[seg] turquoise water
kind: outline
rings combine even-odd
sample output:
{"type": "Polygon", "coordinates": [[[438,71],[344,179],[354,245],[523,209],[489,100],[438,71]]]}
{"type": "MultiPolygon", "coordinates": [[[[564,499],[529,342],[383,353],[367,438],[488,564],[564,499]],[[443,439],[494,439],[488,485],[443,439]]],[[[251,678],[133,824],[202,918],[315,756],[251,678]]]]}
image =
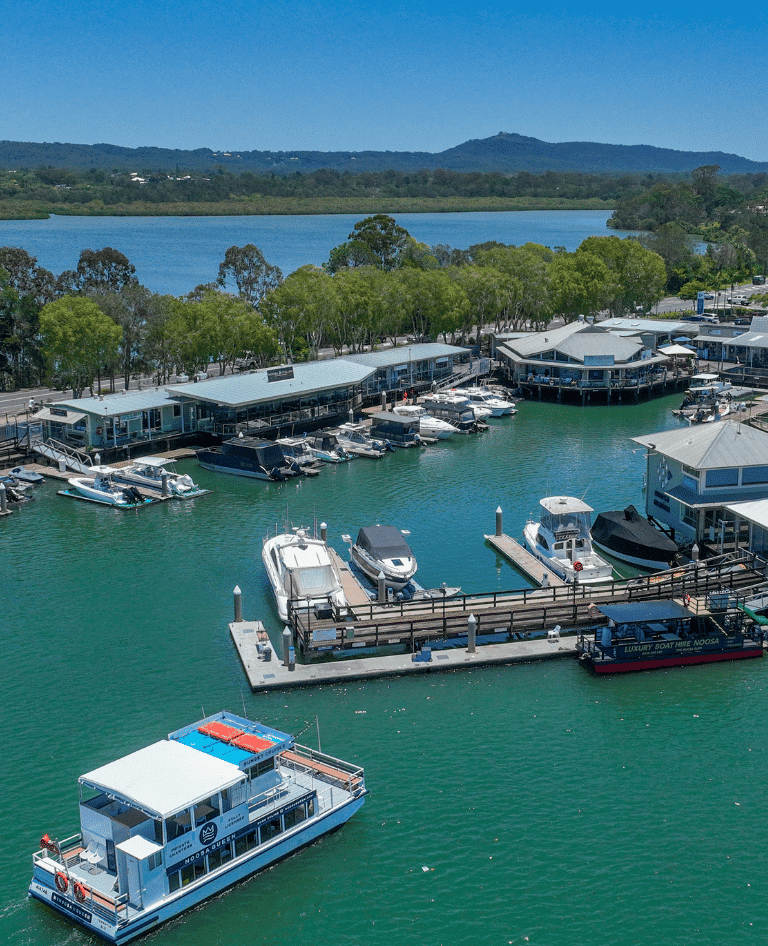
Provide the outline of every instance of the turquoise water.
{"type": "Polygon", "coordinates": [[[315,741],[318,716],[323,751],[364,764],[370,796],[353,821],[331,837],[150,935],[146,942],[185,946],[240,943],[414,944],[619,944],[764,943],[767,920],[763,799],[768,767],[762,729],[768,706],[768,661],[679,669],[606,680],[595,678],[571,660],[259,695],[249,693],[227,630],[235,584],[242,586],[245,617],[265,620],[275,640],[280,631],[260,562],[261,536],[287,515],[295,523],[326,520],[331,544],[342,551],[341,535],[378,520],[409,529],[423,585],[456,584],[470,591],[524,587],[525,581],[483,544],[501,504],[506,532],[516,535],[547,492],[582,494],[598,510],[642,503],[643,457],[628,438],[674,426],[675,396],[641,405],[587,408],[523,402],[517,417],[495,422],[488,434],[326,469],[316,480],[284,484],[249,482],[182,464],[211,494],[186,503],[170,502],[127,513],[60,498],[53,481],[40,488],[38,501],[0,522],[3,659],[2,784],[4,843],[0,848],[0,935],[10,944],[76,944],[96,941],[26,896],[32,853],[42,832],[63,837],[77,830],[76,777],[221,707],[239,711],[315,741]]]}
{"type": "MultiPolygon", "coordinates": [[[[279,266],[285,276],[305,264],[323,265],[332,248],[346,241],[355,223],[366,215],[354,215],[259,216],[251,217],[55,217],[41,221],[0,221],[0,245],[22,247],[55,275],[76,267],[81,251],[110,246],[125,254],[136,267],[138,280],[152,291],[180,295],[190,292],[195,286],[215,281],[227,247],[256,243],[269,263],[279,266]]],[[[477,243],[493,240],[517,246],[530,241],[574,251],[587,236],[617,234],[605,228],[610,211],[531,211],[527,212],[399,214],[396,220],[417,240],[431,246],[441,244],[464,249],[477,243]]]]}

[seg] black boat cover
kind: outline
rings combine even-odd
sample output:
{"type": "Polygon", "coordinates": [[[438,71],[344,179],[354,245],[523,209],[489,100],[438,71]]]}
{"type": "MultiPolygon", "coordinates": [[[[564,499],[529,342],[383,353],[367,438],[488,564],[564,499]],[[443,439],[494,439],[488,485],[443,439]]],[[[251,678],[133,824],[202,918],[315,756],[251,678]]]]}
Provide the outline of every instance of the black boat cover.
{"type": "Polygon", "coordinates": [[[361,528],[358,534],[356,544],[373,558],[379,561],[398,558],[413,558],[413,553],[405,541],[399,529],[389,526],[376,525],[374,526],[361,528]]]}
{"type": "Polygon", "coordinates": [[[590,531],[593,539],[607,549],[626,554],[656,560],[662,563],[666,563],[672,560],[678,551],[676,543],[639,514],[633,505],[629,505],[626,509],[604,512],[598,515],[590,531]]]}
{"type": "Polygon", "coordinates": [[[689,619],[693,616],[692,612],[673,600],[667,599],[665,600],[658,600],[597,606],[599,611],[618,625],[633,623],[647,623],[689,619]]]}

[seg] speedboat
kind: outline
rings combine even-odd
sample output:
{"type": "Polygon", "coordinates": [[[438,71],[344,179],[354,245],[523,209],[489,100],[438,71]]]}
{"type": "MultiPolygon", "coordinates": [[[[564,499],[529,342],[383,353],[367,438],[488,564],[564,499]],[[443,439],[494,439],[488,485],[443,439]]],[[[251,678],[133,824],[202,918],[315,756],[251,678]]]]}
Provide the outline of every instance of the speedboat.
{"type": "Polygon", "coordinates": [[[312,434],[307,434],[306,438],[310,449],[314,456],[324,462],[332,463],[347,462],[352,456],[340,445],[338,436],[334,433],[329,431],[322,431],[312,434]]]}
{"type": "Polygon", "coordinates": [[[613,557],[636,567],[656,571],[672,568],[677,564],[678,549],[676,543],[664,533],[652,525],[649,520],[641,516],[632,504],[625,509],[600,513],[596,518],[590,532],[593,544],[613,557]]]}
{"type": "Polygon", "coordinates": [[[482,387],[474,386],[459,389],[457,393],[466,395],[471,406],[490,409],[492,416],[497,417],[516,414],[517,410],[513,402],[503,399],[486,388],[482,387]]]}
{"type": "Polygon", "coordinates": [[[703,423],[710,423],[720,421],[731,412],[731,404],[729,399],[725,398],[726,399],[716,400],[710,404],[703,404],[696,409],[694,413],[685,413],[684,416],[687,422],[691,425],[703,423]]]}
{"type": "Polygon", "coordinates": [[[454,390],[447,392],[435,392],[428,395],[429,402],[432,404],[437,403],[445,405],[452,405],[472,411],[475,421],[482,421],[493,415],[491,408],[472,402],[468,396],[458,391],[454,390]]]}
{"type": "Polygon", "coordinates": [[[262,550],[262,560],[275,597],[279,617],[285,624],[291,624],[294,611],[312,612],[317,615],[328,615],[337,616],[348,608],[346,598],[337,569],[324,539],[311,536],[306,528],[296,528],[265,539],[262,550]]]}
{"type": "Polygon", "coordinates": [[[32,857],[33,871],[29,895],[105,941],[121,946],[261,871],[344,825],[364,804],[366,792],[363,768],[296,743],[294,736],[224,710],[174,731],[165,738],[88,772],[79,778],[80,829],[74,836],[44,832],[32,857]]]}
{"type": "Polygon", "coordinates": [[[115,469],[107,466],[92,467],[93,475],[73,477],[68,480],[70,486],[81,496],[92,501],[124,508],[128,508],[143,504],[145,500],[136,487],[116,483],[114,479],[115,469]]]}
{"type": "Polygon", "coordinates": [[[385,585],[397,591],[403,588],[413,577],[417,570],[417,563],[413,553],[404,538],[408,533],[391,526],[374,525],[360,529],[355,543],[351,545],[350,554],[352,560],[369,579],[376,583],[380,574],[384,577],[385,585]]]}
{"type": "Polygon", "coordinates": [[[175,468],[175,461],[159,457],[152,456],[134,459],[130,465],[116,469],[114,476],[116,481],[144,487],[162,492],[164,477],[170,494],[179,498],[189,498],[204,492],[193,481],[189,475],[179,473],[175,468]]]}
{"type": "Polygon", "coordinates": [[[540,521],[529,520],[523,531],[524,546],[565,582],[594,583],[611,581],[613,575],[612,566],[593,551],[590,533],[592,507],[577,498],[565,496],[544,497],[540,502],[542,512],[540,521]]]}
{"type": "Polygon", "coordinates": [[[386,452],[395,450],[386,440],[373,439],[370,435],[370,426],[362,423],[346,422],[340,426],[336,432],[340,446],[348,453],[371,458],[381,458],[386,452]]]}
{"type": "Polygon", "coordinates": [[[457,432],[466,434],[478,431],[478,423],[474,410],[470,407],[465,398],[459,398],[441,395],[437,392],[426,396],[422,403],[423,407],[432,417],[436,417],[451,424],[457,432]]]}
{"type": "Polygon", "coordinates": [[[276,441],[285,455],[287,462],[292,465],[296,463],[305,475],[314,476],[319,475],[322,464],[314,455],[310,449],[305,437],[283,437],[276,441]]]}
{"type": "Polygon", "coordinates": [[[23,466],[17,466],[10,471],[10,475],[16,479],[27,483],[38,484],[44,482],[44,477],[40,474],[34,471],[25,469],[23,466]]]}
{"type": "Polygon", "coordinates": [[[393,412],[401,416],[413,418],[418,421],[420,435],[427,438],[436,439],[445,439],[458,432],[457,428],[447,421],[432,415],[421,405],[407,404],[393,406],[393,412]]]}
{"type": "Polygon", "coordinates": [[[197,450],[198,463],[206,469],[257,479],[282,482],[291,477],[301,475],[298,466],[292,468],[279,445],[273,442],[240,435],[236,438],[223,442],[221,446],[197,450]]]}

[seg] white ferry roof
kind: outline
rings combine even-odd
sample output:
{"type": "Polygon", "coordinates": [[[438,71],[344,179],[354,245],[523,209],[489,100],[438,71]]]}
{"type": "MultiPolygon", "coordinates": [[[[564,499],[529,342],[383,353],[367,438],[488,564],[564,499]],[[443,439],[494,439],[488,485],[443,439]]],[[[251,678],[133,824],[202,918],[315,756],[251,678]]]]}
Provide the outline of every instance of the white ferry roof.
{"type": "Polygon", "coordinates": [[[551,514],[556,515],[575,513],[590,513],[594,511],[592,507],[577,498],[565,496],[544,497],[540,502],[540,505],[551,514]]]}
{"type": "Polygon", "coordinates": [[[120,843],[115,845],[117,849],[139,860],[142,860],[162,850],[162,846],[158,845],[139,835],[135,835],[120,843]]]}
{"type": "Polygon", "coordinates": [[[237,766],[173,740],[164,740],[146,747],[81,776],[80,783],[114,796],[158,818],[165,819],[243,780],[244,774],[237,766]]]}

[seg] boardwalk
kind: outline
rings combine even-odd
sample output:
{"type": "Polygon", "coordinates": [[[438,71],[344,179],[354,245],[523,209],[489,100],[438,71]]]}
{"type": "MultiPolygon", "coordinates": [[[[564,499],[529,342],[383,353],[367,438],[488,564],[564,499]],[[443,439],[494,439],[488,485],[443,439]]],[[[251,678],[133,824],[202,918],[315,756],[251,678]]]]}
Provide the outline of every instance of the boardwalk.
{"type": "Polygon", "coordinates": [[[486,535],[485,539],[494,549],[539,586],[564,586],[565,582],[548,567],[515,540],[505,534],[500,535],[486,535]]]}

